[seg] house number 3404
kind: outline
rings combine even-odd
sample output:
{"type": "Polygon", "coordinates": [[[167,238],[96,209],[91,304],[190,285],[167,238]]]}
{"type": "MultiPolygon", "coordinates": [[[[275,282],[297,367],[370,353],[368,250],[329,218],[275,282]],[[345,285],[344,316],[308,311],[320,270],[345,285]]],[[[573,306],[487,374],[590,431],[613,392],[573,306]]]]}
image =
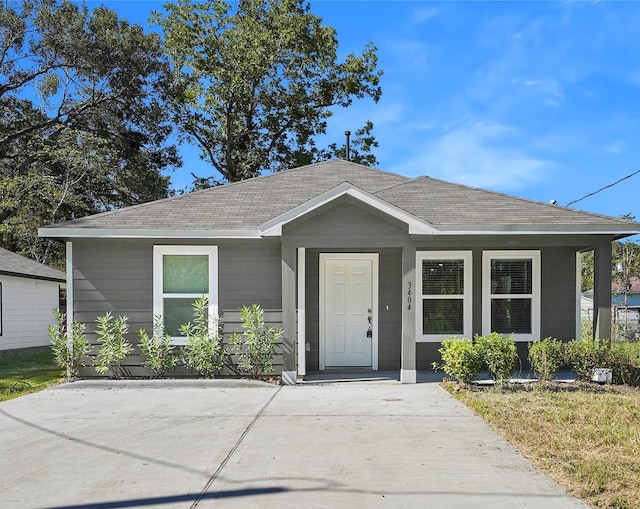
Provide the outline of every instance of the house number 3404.
{"type": "Polygon", "coordinates": [[[412,300],[412,283],[410,282],[408,282],[407,293],[407,309],[410,310],[411,310],[412,300]]]}

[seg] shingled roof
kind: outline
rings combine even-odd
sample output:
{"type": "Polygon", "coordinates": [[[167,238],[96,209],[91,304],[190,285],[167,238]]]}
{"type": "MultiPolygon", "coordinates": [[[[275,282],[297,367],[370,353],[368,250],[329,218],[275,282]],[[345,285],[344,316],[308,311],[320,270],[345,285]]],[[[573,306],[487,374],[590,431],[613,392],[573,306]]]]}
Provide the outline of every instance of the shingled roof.
{"type": "Polygon", "coordinates": [[[548,231],[631,234],[640,232],[640,225],[614,218],[560,207],[425,177],[411,178],[340,160],[319,163],[179,196],[82,218],[41,229],[41,235],[51,237],[96,236],[150,236],[176,233],[186,237],[191,233],[238,236],[260,236],[260,226],[337,188],[344,189],[346,183],[362,196],[381,201],[442,233],[496,230],[514,232],[548,231]]]}
{"type": "Polygon", "coordinates": [[[391,187],[375,193],[376,196],[396,205],[419,218],[428,219],[429,223],[438,228],[447,229],[467,229],[478,230],[500,227],[517,227],[536,230],[557,226],[593,226],[630,226],[630,222],[610,217],[520,198],[500,193],[448,182],[428,177],[420,177],[403,184],[391,187]]]}
{"type": "Polygon", "coordinates": [[[40,263],[0,247],[0,274],[37,279],[64,282],[66,279],[65,273],[62,272],[40,263]]]}

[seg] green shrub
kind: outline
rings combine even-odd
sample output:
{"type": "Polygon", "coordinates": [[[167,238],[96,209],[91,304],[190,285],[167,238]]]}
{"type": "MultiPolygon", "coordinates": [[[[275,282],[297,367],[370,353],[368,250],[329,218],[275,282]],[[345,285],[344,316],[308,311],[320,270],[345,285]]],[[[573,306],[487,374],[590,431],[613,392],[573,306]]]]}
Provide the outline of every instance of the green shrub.
{"type": "Polygon", "coordinates": [[[199,374],[202,378],[212,378],[222,370],[227,353],[223,345],[219,318],[214,316],[208,318],[208,299],[203,296],[195,301],[193,305],[194,311],[194,322],[181,325],[180,331],[187,339],[187,344],[183,349],[183,361],[186,366],[199,374]]]}
{"type": "Polygon", "coordinates": [[[139,347],[142,354],[145,358],[143,365],[153,373],[157,377],[161,378],[165,376],[166,372],[174,368],[177,363],[177,358],[173,353],[175,346],[172,344],[171,337],[165,330],[163,319],[161,315],[155,315],[154,318],[152,337],[149,337],[145,329],[141,329],[137,332],[140,339],[139,347]]]}
{"type": "Polygon", "coordinates": [[[234,352],[238,358],[238,367],[241,373],[247,374],[252,378],[257,378],[262,374],[271,373],[276,346],[283,334],[283,329],[267,327],[264,322],[263,311],[259,305],[254,304],[250,307],[244,306],[240,310],[243,320],[243,326],[244,332],[240,335],[234,332],[230,339],[234,352]]]}
{"type": "Polygon", "coordinates": [[[528,356],[531,367],[539,379],[545,381],[553,379],[557,372],[564,362],[565,355],[563,342],[549,337],[542,340],[531,342],[528,346],[528,356]]]}
{"type": "Polygon", "coordinates": [[[565,360],[580,380],[591,380],[594,368],[604,368],[609,367],[610,340],[604,339],[586,339],[579,341],[573,340],[565,345],[566,358],[565,360]]]}
{"type": "Polygon", "coordinates": [[[101,374],[105,374],[110,371],[113,378],[117,379],[130,374],[122,367],[122,363],[132,350],[132,344],[124,337],[128,331],[127,316],[119,316],[114,320],[110,312],[108,312],[104,315],[96,318],[98,341],[101,345],[93,363],[97,372],[101,374]]]}
{"type": "Polygon", "coordinates": [[[512,336],[504,336],[496,331],[486,336],[475,335],[475,345],[482,363],[482,367],[487,369],[491,378],[500,382],[509,377],[515,368],[518,357],[515,342],[512,336]]]}
{"type": "Polygon", "coordinates": [[[613,383],[618,384],[624,384],[634,386],[640,386],[640,343],[636,342],[613,342],[609,354],[609,367],[612,369],[613,383]]]}
{"type": "Polygon", "coordinates": [[[481,361],[476,348],[470,339],[458,339],[454,337],[452,338],[446,338],[438,350],[441,355],[443,364],[441,365],[433,364],[434,369],[443,369],[446,374],[462,384],[467,384],[473,380],[481,369],[481,361]]]}
{"type": "Polygon", "coordinates": [[[88,343],[84,335],[85,325],[78,322],[72,322],[70,331],[67,331],[66,318],[66,314],[61,312],[58,308],[54,310],[56,322],[56,326],[48,326],[48,332],[51,338],[51,346],[56,364],[66,370],[67,378],[71,380],[77,377],[79,367],[85,365],[84,360],[88,351],[88,343]]]}
{"type": "Polygon", "coordinates": [[[593,340],[593,321],[586,318],[581,318],[580,340],[582,341],[589,340],[593,340]]]}
{"type": "Polygon", "coordinates": [[[635,386],[640,386],[640,342],[613,341],[606,339],[588,339],[580,341],[573,340],[566,344],[566,361],[581,380],[592,380],[594,368],[608,368],[612,370],[613,383],[635,386]]]}

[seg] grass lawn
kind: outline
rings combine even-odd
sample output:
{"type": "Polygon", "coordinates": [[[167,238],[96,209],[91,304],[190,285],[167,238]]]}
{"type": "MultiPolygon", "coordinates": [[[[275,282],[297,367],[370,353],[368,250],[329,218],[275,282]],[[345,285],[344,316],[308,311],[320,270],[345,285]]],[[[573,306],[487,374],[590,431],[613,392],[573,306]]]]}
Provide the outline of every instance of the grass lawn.
{"type": "Polygon", "coordinates": [[[11,352],[3,352],[0,356],[0,402],[43,389],[52,384],[58,383],[66,373],[55,365],[52,353],[50,348],[36,348],[11,352]]]}
{"type": "Polygon", "coordinates": [[[538,467],[593,508],[640,508],[640,390],[621,386],[604,387],[593,384],[557,384],[542,387],[516,390],[458,390],[452,385],[446,386],[457,398],[469,406],[538,467]]]}

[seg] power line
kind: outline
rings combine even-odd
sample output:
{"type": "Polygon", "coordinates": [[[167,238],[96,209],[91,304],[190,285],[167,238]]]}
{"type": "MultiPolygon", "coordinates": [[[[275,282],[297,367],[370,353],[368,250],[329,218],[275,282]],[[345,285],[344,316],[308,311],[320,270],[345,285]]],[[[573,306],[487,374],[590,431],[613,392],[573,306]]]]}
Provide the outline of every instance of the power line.
{"type": "Polygon", "coordinates": [[[616,185],[627,179],[632,177],[639,173],[640,173],[640,169],[633,172],[633,173],[622,178],[613,183],[603,187],[578,199],[572,201],[567,204],[566,207],[576,203],[603,191],[616,185]]]}

